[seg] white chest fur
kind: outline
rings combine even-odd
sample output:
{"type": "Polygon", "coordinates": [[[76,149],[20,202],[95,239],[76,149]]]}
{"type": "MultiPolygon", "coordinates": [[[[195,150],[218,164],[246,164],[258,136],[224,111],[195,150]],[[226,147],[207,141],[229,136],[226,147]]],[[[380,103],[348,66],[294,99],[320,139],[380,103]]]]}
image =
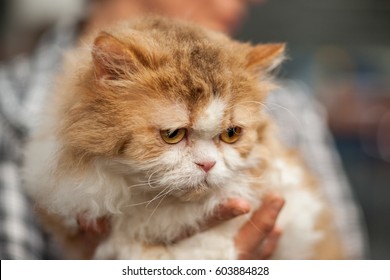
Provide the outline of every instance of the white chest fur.
{"type": "MultiPolygon", "coordinates": [[[[233,240],[239,229],[249,219],[250,214],[242,216],[174,244],[166,246],[156,245],[145,245],[150,239],[161,240],[166,240],[170,237],[177,236],[188,226],[194,226],[213,210],[212,209],[225,198],[237,195],[234,190],[236,186],[230,186],[225,193],[221,194],[216,193],[199,202],[176,202],[156,203],[151,207],[139,206],[128,213],[117,217],[112,235],[97,251],[95,257],[100,258],[141,259],[236,259],[238,253],[235,248],[233,240]]],[[[321,233],[315,230],[315,223],[322,207],[319,199],[312,193],[302,188],[303,180],[302,170],[298,167],[287,166],[284,161],[274,161],[274,165],[267,177],[268,185],[285,197],[286,203],[277,221],[277,225],[283,232],[278,247],[272,257],[276,259],[303,259],[312,257],[314,245],[321,237],[321,233]]],[[[243,195],[242,188],[247,188],[246,197],[252,204],[254,209],[260,205],[265,188],[251,188],[243,183],[239,186],[243,195]]]]}

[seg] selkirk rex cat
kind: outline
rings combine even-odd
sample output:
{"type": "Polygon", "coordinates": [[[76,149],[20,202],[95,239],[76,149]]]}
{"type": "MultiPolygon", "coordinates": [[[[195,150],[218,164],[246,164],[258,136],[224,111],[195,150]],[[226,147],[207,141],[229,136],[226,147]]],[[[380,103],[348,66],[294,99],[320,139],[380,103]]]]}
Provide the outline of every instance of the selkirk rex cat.
{"type": "Polygon", "coordinates": [[[240,227],[248,220],[250,214],[238,217],[176,243],[171,242],[189,228],[194,228],[210,214],[216,206],[228,198],[241,197],[251,203],[253,210],[260,206],[263,194],[269,191],[278,192],[287,200],[277,222],[283,233],[272,258],[277,259],[341,258],[342,254],[329,210],[315,183],[297,155],[283,146],[279,141],[271,119],[265,113],[263,103],[268,93],[274,86],[270,73],[284,58],[284,44],[266,44],[254,45],[234,41],[223,35],[186,22],[150,17],[131,22],[121,23],[100,32],[90,40],[89,47],[78,48],[68,55],[62,75],[57,83],[54,98],[46,105],[49,109],[26,149],[25,175],[26,189],[40,210],[48,229],[54,232],[73,258],[166,259],[235,259],[238,255],[233,240],[240,227]],[[81,212],[92,221],[105,215],[111,218],[111,232],[91,256],[79,251],[77,245],[77,217],[81,212]]]}

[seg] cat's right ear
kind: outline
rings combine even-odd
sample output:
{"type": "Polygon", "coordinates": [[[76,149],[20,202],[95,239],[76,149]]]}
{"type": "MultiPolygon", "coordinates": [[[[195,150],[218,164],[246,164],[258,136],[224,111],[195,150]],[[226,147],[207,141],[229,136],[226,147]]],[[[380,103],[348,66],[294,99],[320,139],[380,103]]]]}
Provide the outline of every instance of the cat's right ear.
{"type": "Polygon", "coordinates": [[[137,66],[137,62],[129,47],[108,33],[102,32],[95,40],[93,45],[92,54],[95,75],[98,80],[103,79],[115,80],[120,78],[122,76],[134,72],[137,66]]]}
{"type": "Polygon", "coordinates": [[[285,44],[281,43],[277,43],[275,44],[260,44],[253,47],[247,56],[247,68],[253,70],[257,72],[268,73],[278,67],[283,61],[285,57],[285,44]]]}

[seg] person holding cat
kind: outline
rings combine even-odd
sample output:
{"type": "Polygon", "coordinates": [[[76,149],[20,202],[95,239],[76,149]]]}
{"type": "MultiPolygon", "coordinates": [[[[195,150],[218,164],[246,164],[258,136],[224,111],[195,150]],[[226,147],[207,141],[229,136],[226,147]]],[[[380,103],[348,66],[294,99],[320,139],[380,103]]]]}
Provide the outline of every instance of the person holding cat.
{"type": "MultiPolygon", "coordinates": [[[[244,14],[247,3],[243,1],[207,1],[207,3],[203,1],[174,1],[152,0],[140,1],[120,0],[94,1],[91,14],[85,25],[84,32],[89,32],[114,20],[132,17],[147,13],[151,11],[174,17],[190,19],[217,30],[230,33],[236,29],[239,22],[244,14]]],[[[251,222],[244,225],[236,239],[236,246],[248,254],[241,258],[266,258],[270,256],[277,243],[280,232],[273,227],[284,200],[275,195],[270,195],[265,201],[260,209],[254,212],[251,222]],[[257,249],[262,245],[262,250],[257,249]]],[[[1,128],[7,133],[2,134],[2,141],[11,147],[12,154],[10,164],[1,164],[2,179],[9,180],[14,184],[19,184],[15,178],[19,158],[17,144],[21,145],[24,136],[30,127],[27,114],[15,117],[15,112],[10,113],[8,108],[2,106],[4,115],[8,117],[1,128]],[[16,136],[19,142],[9,141],[16,136]]],[[[249,211],[249,205],[244,201],[231,199],[228,203],[220,206],[209,220],[205,221],[202,228],[206,230],[215,224],[245,213],[249,211]]],[[[86,240],[90,240],[91,235],[99,242],[104,236],[106,225],[105,218],[97,222],[97,228],[85,223],[82,214],[79,216],[80,229],[86,240]]],[[[36,102],[43,96],[42,92],[35,92],[29,93],[30,89],[26,89],[27,95],[36,102]]],[[[37,54],[36,59],[48,60],[45,50],[49,46],[45,46],[37,54]]],[[[30,258],[35,255],[11,254],[4,258],[30,258]]],[[[70,45],[74,44],[76,35],[71,31],[66,43],[70,45]]],[[[40,69],[41,73],[35,73],[39,79],[47,73],[51,73],[52,69],[40,69]]],[[[6,191],[12,191],[14,195],[21,199],[22,207],[26,207],[20,194],[11,189],[6,191]]],[[[52,60],[54,69],[59,59],[60,53],[52,60]]],[[[196,233],[190,232],[183,232],[183,238],[196,233]]],[[[2,105],[6,97],[2,95],[0,100],[2,105]]],[[[358,258],[360,252],[350,254],[358,258]]],[[[32,247],[37,246],[42,240],[35,242],[32,247]]],[[[359,244],[359,235],[355,239],[355,243],[359,244]]],[[[358,225],[350,226],[349,231],[353,232],[352,228],[358,225]]],[[[34,240],[39,240],[38,233],[34,240]]],[[[2,92],[5,87],[1,84],[2,92]]],[[[91,249],[95,242],[91,242],[91,249]]],[[[4,185],[9,185],[6,180],[4,185]]],[[[31,85],[31,89],[36,85],[31,85]]],[[[26,94],[22,94],[25,99],[26,94]]],[[[14,251],[23,249],[18,248],[14,251]]],[[[40,89],[44,91],[48,89],[40,89]]]]}

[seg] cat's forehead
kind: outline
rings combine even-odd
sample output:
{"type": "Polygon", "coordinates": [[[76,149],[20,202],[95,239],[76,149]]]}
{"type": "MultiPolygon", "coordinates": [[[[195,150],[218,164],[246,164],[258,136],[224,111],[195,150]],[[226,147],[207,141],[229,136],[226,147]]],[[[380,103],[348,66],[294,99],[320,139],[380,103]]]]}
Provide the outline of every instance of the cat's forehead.
{"type": "Polygon", "coordinates": [[[149,105],[149,113],[146,117],[158,129],[168,129],[187,128],[191,130],[194,135],[207,138],[212,138],[231,126],[251,126],[256,119],[257,111],[258,106],[252,106],[249,104],[234,104],[231,100],[218,96],[211,96],[211,97],[195,104],[190,104],[182,100],[170,101],[166,101],[156,100],[153,105],[149,105]]]}
{"type": "Polygon", "coordinates": [[[224,121],[225,116],[227,112],[227,101],[217,97],[215,98],[210,98],[206,101],[192,104],[181,99],[178,99],[174,101],[160,100],[156,100],[148,105],[149,114],[144,117],[148,118],[156,126],[161,129],[172,129],[184,127],[189,128],[200,133],[212,133],[218,129],[224,121]]]}
{"type": "Polygon", "coordinates": [[[213,98],[210,98],[208,102],[201,108],[193,112],[193,118],[192,127],[195,132],[201,135],[212,136],[219,133],[221,129],[224,125],[227,111],[227,102],[221,98],[217,97],[213,98]]]}

